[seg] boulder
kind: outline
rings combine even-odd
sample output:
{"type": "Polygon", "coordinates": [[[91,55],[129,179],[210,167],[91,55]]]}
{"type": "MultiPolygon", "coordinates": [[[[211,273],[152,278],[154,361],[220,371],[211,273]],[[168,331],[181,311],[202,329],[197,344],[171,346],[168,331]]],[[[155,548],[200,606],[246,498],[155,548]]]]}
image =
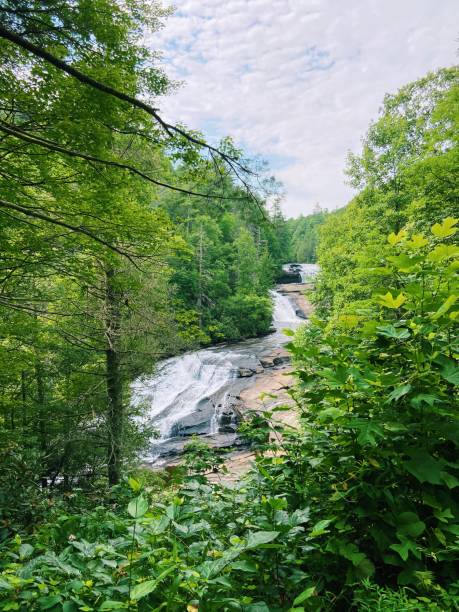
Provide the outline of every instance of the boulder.
{"type": "Polygon", "coordinates": [[[239,368],[238,371],[238,378],[243,378],[250,377],[254,375],[254,371],[252,369],[244,368],[239,368]]]}
{"type": "Polygon", "coordinates": [[[275,366],[277,366],[287,364],[291,362],[291,357],[288,355],[284,355],[280,356],[274,357],[273,362],[275,366]]]}

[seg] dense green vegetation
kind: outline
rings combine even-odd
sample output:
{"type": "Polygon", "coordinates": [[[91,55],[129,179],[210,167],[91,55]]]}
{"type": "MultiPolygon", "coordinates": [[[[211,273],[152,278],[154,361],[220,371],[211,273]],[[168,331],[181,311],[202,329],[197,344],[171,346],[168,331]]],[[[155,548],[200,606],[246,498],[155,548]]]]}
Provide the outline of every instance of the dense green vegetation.
{"type": "Polygon", "coordinates": [[[149,103],[173,88],[150,51],[141,45],[145,29],[155,32],[168,14],[155,3],[132,0],[123,7],[110,1],[65,3],[24,1],[0,2],[1,31],[0,118],[2,169],[0,176],[0,238],[2,251],[0,348],[2,465],[1,469],[2,513],[20,509],[23,501],[11,495],[18,487],[26,501],[22,519],[31,520],[28,506],[35,494],[35,483],[63,478],[67,487],[83,472],[89,477],[108,471],[111,484],[120,481],[122,462],[133,458],[152,433],[140,431],[129,403],[130,384],[135,377],[152,369],[158,359],[206,343],[263,334],[270,328],[272,308],[268,293],[280,260],[277,227],[284,220],[274,214],[272,224],[265,202],[274,189],[259,175],[257,190],[251,184],[257,168],[226,140],[217,150],[202,142],[199,135],[165,123],[149,103]]]}
{"type": "Polygon", "coordinates": [[[0,1],[1,105],[0,239],[2,248],[0,373],[2,388],[0,411],[0,610],[178,610],[199,611],[452,610],[459,609],[459,524],[458,315],[458,70],[441,70],[386,97],[381,117],[369,128],[361,155],[349,159],[349,176],[360,192],[345,209],[285,222],[276,202],[271,211],[266,203],[277,196],[270,180],[255,186],[255,166],[226,139],[217,150],[204,143],[200,135],[164,122],[150,103],[173,87],[141,42],[145,28],[155,31],[168,14],[154,3],[141,0],[83,2],[0,1]],[[256,453],[255,466],[234,488],[208,482],[207,473],[222,469],[222,456],[196,440],[188,447],[183,468],[158,474],[136,468],[136,458],[150,432],[141,428],[129,400],[131,381],[161,358],[200,345],[264,333],[269,327],[272,307],[267,295],[281,263],[290,259],[313,261],[316,239],[321,273],[312,294],[318,316],[294,333],[289,344],[297,382],[291,393],[298,409],[298,428],[282,426],[271,411],[248,416],[241,429],[256,453]]]}
{"type": "Polygon", "coordinates": [[[286,224],[289,237],[289,261],[308,263],[313,263],[317,261],[317,249],[319,241],[319,230],[321,226],[325,221],[327,217],[327,211],[318,208],[312,214],[305,216],[301,215],[299,218],[288,219],[286,224]]]}

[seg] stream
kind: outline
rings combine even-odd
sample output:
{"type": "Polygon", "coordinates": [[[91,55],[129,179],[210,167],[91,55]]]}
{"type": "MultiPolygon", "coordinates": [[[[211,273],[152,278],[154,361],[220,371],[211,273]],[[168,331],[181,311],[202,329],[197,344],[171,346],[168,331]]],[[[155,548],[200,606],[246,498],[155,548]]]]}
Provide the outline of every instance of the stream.
{"type": "MultiPolygon", "coordinates": [[[[298,310],[285,294],[272,290],[271,294],[273,301],[273,332],[268,335],[231,344],[223,344],[170,358],[159,363],[153,376],[147,376],[137,379],[133,385],[133,405],[141,404],[145,408],[142,420],[159,431],[159,437],[151,440],[150,447],[142,459],[145,464],[160,466],[181,454],[191,435],[196,434],[213,446],[224,447],[238,446],[240,441],[236,431],[242,408],[239,393],[253,383],[256,376],[269,368],[281,367],[288,359],[282,353],[282,346],[289,340],[281,331],[285,328],[295,328],[305,320],[297,316],[298,310]]],[[[296,264],[302,282],[315,275],[318,267],[313,264],[296,264]]]]}

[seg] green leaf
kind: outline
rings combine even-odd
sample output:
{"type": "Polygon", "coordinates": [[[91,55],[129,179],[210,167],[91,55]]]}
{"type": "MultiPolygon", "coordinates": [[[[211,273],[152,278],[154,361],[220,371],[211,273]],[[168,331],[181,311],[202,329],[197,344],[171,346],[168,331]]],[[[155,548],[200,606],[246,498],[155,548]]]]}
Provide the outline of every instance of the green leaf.
{"type": "Polygon", "coordinates": [[[364,578],[368,578],[372,576],[375,572],[375,567],[372,561],[366,558],[359,563],[355,569],[356,574],[359,580],[363,580],[364,578]]]}
{"type": "Polygon", "coordinates": [[[407,246],[412,249],[418,249],[423,247],[427,245],[429,241],[425,238],[423,234],[414,234],[411,238],[411,240],[407,242],[407,246]]]}
{"type": "Polygon", "coordinates": [[[402,540],[400,544],[394,544],[389,547],[399,554],[403,561],[407,561],[410,552],[419,559],[420,554],[414,541],[405,538],[401,538],[402,540]]]}
{"type": "Polygon", "coordinates": [[[139,491],[141,488],[141,484],[135,479],[131,477],[128,479],[128,483],[131,489],[135,492],[139,491]]]}
{"type": "Polygon", "coordinates": [[[152,580],[148,580],[137,585],[132,589],[130,597],[133,600],[137,601],[153,592],[161,581],[168,575],[177,569],[175,566],[171,566],[162,572],[156,579],[152,580]]]}
{"type": "Polygon", "coordinates": [[[19,553],[20,559],[24,559],[28,557],[33,553],[34,547],[27,543],[23,543],[19,548],[19,553]]]}
{"type": "Polygon", "coordinates": [[[415,538],[422,534],[425,530],[426,526],[424,522],[420,520],[417,514],[413,512],[404,512],[397,516],[396,519],[397,532],[403,535],[410,536],[415,538]]]}
{"type": "Polygon", "coordinates": [[[99,609],[101,611],[118,609],[127,607],[126,606],[123,602],[122,602],[107,600],[106,599],[101,605],[99,609]]]}
{"type": "Polygon", "coordinates": [[[450,295],[445,301],[442,305],[431,318],[434,320],[436,320],[447,313],[450,308],[454,305],[459,297],[458,295],[450,295]]]}
{"type": "Polygon", "coordinates": [[[404,272],[409,272],[419,263],[423,260],[422,256],[411,257],[405,254],[403,254],[396,256],[390,256],[386,259],[391,262],[399,271],[404,272]]]}
{"type": "Polygon", "coordinates": [[[389,235],[387,239],[389,243],[393,246],[397,244],[406,238],[408,234],[407,230],[403,229],[396,234],[393,232],[389,235]]]}
{"type": "Polygon", "coordinates": [[[315,586],[311,586],[306,589],[296,597],[293,603],[293,606],[296,606],[307,600],[315,595],[316,588],[315,586]]]}
{"type": "Polygon", "coordinates": [[[386,403],[389,403],[393,401],[397,401],[402,397],[406,395],[411,389],[412,388],[410,384],[406,384],[395,388],[390,394],[387,399],[386,403]]]}
{"type": "Polygon", "coordinates": [[[443,401],[438,396],[430,394],[418,394],[410,399],[410,403],[413,407],[418,408],[424,403],[432,407],[436,403],[442,403],[443,401]]]}
{"type": "Polygon", "coordinates": [[[410,337],[410,331],[406,328],[397,328],[392,325],[388,325],[382,326],[377,327],[377,331],[378,335],[380,335],[391,338],[398,339],[406,339],[410,337]]]}
{"type": "Polygon", "coordinates": [[[443,471],[441,475],[442,480],[443,480],[449,489],[453,489],[459,486],[459,480],[453,475],[447,472],[443,471]]]}
{"type": "Polygon", "coordinates": [[[231,564],[231,568],[235,570],[237,570],[245,572],[256,573],[258,570],[256,565],[253,561],[249,560],[240,560],[242,561],[237,561],[231,564]]]}
{"type": "Polygon", "coordinates": [[[332,519],[325,519],[317,522],[314,526],[312,530],[309,535],[311,537],[317,537],[324,534],[328,532],[327,528],[330,524],[332,521],[332,519]]]}
{"type": "Polygon", "coordinates": [[[136,519],[141,517],[147,512],[148,508],[148,503],[144,496],[141,495],[131,501],[128,506],[128,512],[132,517],[136,519]]]}
{"type": "Polygon", "coordinates": [[[265,602],[261,601],[263,602],[257,602],[244,606],[244,612],[270,612],[270,609],[265,602]]]}
{"type": "Polygon", "coordinates": [[[432,226],[431,230],[434,236],[441,238],[445,238],[455,234],[457,230],[454,226],[458,223],[457,219],[450,217],[446,217],[443,221],[441,225],[437,223],[432,226]]]}
{"type": "Polygon", "coordinates": [[[0,577],[0,590],[10,590],[14,589],[14,587],[11,583],[0,577]]]}
{"type": "Polygon", "coordinates": [[[406,302],[406,297],[402,292],[396,297],[393,296],[391,292],[387,292],[385,295],[381,295],[377,297],[377,301],[384,306],[391,309],[397,309],[406,302]]]}
{"type": "Polygon", "coordinates": [[[459,385],[459,368],[456,364],[452,359],[447,359],[447,358],[443,360],[443,366],[440,373],[444,379],[451,383],[455,385],[459,385]]]}
{"type": "Polygon", "coordinates": [[[270,542],[277,538],[280,532],[274,531],[260,531],[253,533],[249,534],[245,548],[247,549],[251,549],[270,542]]]}
{"type": "Polygon", "coordinates": [[[37,600],[40,606],[40,610],[46,610],[53,607],[61,602],[61,597],[56,595],[51,595],[47,596],[41,597],[37,600]]]}
{"type": "Polygon", "coordinates": [[[419,450],[414,450],[408,453],[412,458],[408,461],[404,462],[405,469],[421,482],[428,482],[432,484],[441,484],[442,480],[442,465],[431,456],[427,451],[419,450]]]}
{"type": "Polygon", "coordinates": [[[455,257],[459,256],[459,246],[453,245],[442,244],[438,245],[428,254],[427,259],[435,263],[455,257]]]}

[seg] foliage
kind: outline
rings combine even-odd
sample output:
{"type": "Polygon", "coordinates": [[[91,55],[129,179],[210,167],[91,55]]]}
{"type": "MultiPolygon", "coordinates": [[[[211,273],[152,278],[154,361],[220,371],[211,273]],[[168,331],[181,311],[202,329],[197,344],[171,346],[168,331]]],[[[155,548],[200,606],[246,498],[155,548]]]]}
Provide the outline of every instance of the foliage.
{"type": "Polygon", "coordinates": [[[457,183],[451,178],[457,174],[459,167],[457,135],[457,103],[459,88],[457,67],[440,70],[404,87],[396,94],[386,96],[380,118],[372,124],[363,142],[363,149],[361,155],[350,155],[347,170],[351,184],[361,190],[347,207],[330,214],[321,228],[318,255],[321,271],[313,299],[321,316],[329,318],[332,326],[338,316],[360,306],[364,308],[374,289],[379,286],[380,278],[367,272],[389,251],[386,236],[391,232],[397,233],[405,226],[416,232],[428,232],[431,225],[440,217],[454,216],[457,212],[458,198],[457,183]]]}
{"type": "Polygon", "coordinates": [[[305,216],[301,215],[297,218],[287,220],[287,227],[289,234],[289,253],[288,257],[289,261],[312,263],[316,262],[317,258],[317,249],[319,241],[319,232],[320,226],[327,220],[327,211],[317,206],[312,214],[305,216]]]}

